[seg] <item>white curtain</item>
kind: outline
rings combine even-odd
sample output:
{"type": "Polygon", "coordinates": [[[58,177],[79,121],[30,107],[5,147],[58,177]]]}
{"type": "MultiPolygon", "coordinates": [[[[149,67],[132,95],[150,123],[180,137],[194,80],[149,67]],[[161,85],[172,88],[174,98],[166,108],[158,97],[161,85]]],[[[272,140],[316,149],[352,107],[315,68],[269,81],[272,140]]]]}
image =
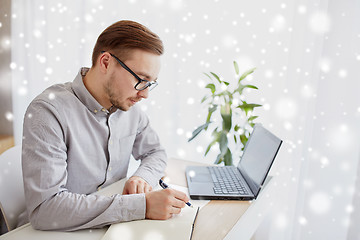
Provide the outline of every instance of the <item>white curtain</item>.
{"type": "Polygon", "coordinates": [[[196,1],[180,0],[78,1],[12,0],[12,53],[14,129],[17,144],[21,142],[23,115],[28,104],[39,93],[52,84],[72,81],[81,66],[90,66],[91,52],[97,37],[105,27],[120,19],[129,19],[141,22],[160,35],[165,44],[166,52],[162,59],[162,69],[159,79],[159,85],[141,105],[148,114],[170,156],[194,161],[213,162],[217,156],[216,148],[204,159],[203,154],[209,140],[209,134],[203,134],[189,144],[187,139],[194,128],[205,122],[206,110],[200,101],[206,92],[204,88],[207,78],[201,73],[213,71],[231,83],[235,81],[232,60],[238,60],[242,72],[251,67],[258,67],[249,82],[259,87],[259,91],[247,92],[247,100],[265,105],[256,111],[260,122],[284,140],[283,145],[271,173],[276,176],[278,198],[273,200],[276,207],[274,212],[260,228],[255,237],[259,239],[350,239],[355,232],[351,230],[356,218],[356,180],[359,157],[359,132],[360,105],[358,76],[360,72],[360,1],[356,0],[299,0],[285,1],[277,0],[243,1],[206,0],[196,1]]]}

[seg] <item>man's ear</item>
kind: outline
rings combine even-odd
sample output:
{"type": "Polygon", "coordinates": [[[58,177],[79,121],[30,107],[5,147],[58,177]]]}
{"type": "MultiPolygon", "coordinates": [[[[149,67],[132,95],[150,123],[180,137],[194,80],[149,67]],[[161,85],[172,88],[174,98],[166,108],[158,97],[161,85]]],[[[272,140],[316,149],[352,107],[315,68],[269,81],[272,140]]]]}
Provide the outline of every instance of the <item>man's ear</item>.
{"type": "Polygon", "coordinates": [[[108,69],[110,62],[111,55],[109,53],[105,52],[103,53],[99,56],[98,62],[99,66],[101,72],[105,74],[108,70],[108,69]]]}

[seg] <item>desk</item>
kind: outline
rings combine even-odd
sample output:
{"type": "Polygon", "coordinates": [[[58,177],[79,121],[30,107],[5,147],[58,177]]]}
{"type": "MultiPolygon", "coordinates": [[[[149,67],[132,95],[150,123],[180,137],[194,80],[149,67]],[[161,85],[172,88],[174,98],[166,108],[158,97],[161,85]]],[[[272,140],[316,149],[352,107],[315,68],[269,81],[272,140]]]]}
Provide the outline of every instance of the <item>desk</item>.
{"type": "MultiPolygon", "coordinates": [[[[193,235],[193,240],[205,239],[209,240],[226,239],[250,239],[265,216],[264,211],[267,210],[256,206],[266,206],[266,192],[268,192],[270,187],[269,184],[260,193],[257,200],[253,202],[247,201],[211,201],[200,210],[195,225],[195,229],[193,235]],[[259,217],[258,211],[263,214],[259,217]],[[247,217],[245,222],[242,216],[247,217]]],[[[38,231],[33,229],[29,223],[4,235],[0,236],[0,240],[30,239],[43,240],[51,239],[55,240],[59,239],[76,240],[82,239],[87,240],[100,240],[108,228],[98,229],[84,230],[72,232],[38,231]]],[[[202,165],[204,164],[175,159],[169,159],[168,167],[166,171],[167,176],[170,183],[182,186],[187,186],[185,175],[185,169],[187,165],[202,165]]]]}
{"type": "Polygon", "coordinates": [[[0,135],[0,154],[7,150],[8,149],[14,146],[14,138],[13,136],[5,135],[0,135]]]}

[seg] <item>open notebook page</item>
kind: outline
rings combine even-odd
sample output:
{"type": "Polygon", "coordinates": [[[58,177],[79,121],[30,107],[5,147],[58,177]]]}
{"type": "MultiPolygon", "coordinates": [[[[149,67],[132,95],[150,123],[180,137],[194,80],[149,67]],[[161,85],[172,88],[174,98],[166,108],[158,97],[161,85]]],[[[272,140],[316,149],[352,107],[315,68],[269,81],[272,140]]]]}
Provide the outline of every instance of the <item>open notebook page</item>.
{"type": "MultiPolygon", "coordinates": [[[[141,220],[112,224],[107,231],[101,240],[116,240],[120,239],[125,240],[148,240],[159,239],[157,240],[165,239],[163,240],[170,239],[177,240],[190,239],[192,232],[194,222],[199,208],[207,204],[209,201],[192,200],[193,209],[187,206],[183,208],[180,214],[174,215],[169,220],[141,220]]],[[[125,182],[128,179],[123,179],[99,191],[95,194],[110,196],[117,193],[121,193],[125,182]]],[[[171,188],[188,193],[187,188],[175,185],[170,185],[171,188]]],[[[160,190],[161,186],[157,186],[154,190],[160,190]]]]}

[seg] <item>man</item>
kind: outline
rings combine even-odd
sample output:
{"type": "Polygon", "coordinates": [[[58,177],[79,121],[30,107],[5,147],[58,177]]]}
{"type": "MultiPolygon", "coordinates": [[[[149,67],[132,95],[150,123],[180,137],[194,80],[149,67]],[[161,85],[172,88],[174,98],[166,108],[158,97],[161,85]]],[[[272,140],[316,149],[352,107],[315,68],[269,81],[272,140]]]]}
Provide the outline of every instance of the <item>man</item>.
{"type": "Polygon", "coordinates": [[[51,86],[32,101],[27,110],[24,120],[22,163],[28,219],[34,228],[44,230],[58,230],[69,231],[87,228],[98,228],[112,223],[142,219],[168,219],[173,214],[178,214],[189,199],[184,193],[174,190],[151,191],[163,174],[166,164],[166,155],[156,134],[150,126],[148,118],[135,104],[149,95],[149,91],[156,86],[160,67],[160,56],[163,52],[163,46],[159,37],[141,24],[130,21],[119,21],[110,26],[99,36],[93,51],[92,68],[82,68],[73,82],[51,86]],[[134,175],[129,178],[124,187],[123,195],[118,194],[111,197],[97,196],[88,194],[126,177],[131,153],[141,163],[134,175]]]}

